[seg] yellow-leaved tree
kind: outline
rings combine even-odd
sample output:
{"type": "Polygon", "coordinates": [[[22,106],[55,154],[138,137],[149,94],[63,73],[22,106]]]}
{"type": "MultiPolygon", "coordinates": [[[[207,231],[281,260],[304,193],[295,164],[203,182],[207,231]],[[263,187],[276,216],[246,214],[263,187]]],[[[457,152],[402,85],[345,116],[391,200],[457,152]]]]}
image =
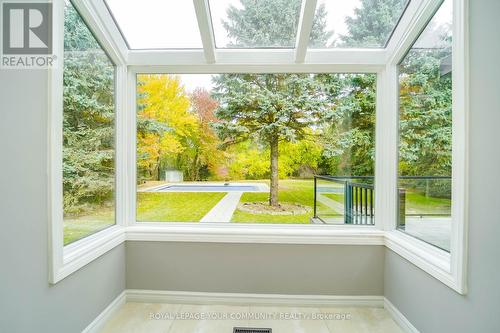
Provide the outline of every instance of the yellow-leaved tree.
{"type": "Polygon", "coordinates": [[[183,155],[190,145],[200,134],[200,124],[197,116],[190,112],[191,104],[187,93],[182,85],[179,77],[168,75],[138,75],[138,109],[137,120],[138,124],[137,139],[137,148],[139,175],[144,179],[160,180],[160,170],[171,168],[178,168],[183,155]]]}
{"type": "Polygon", "coordinates": [[[174,169],[182,171],[186,180],[198,180],[218,177],[217,172],[224,158],[224,153],[218,149],[219,140],[209,123],[218,122],[214,115],[214,111],[217,107],[217,103],[206,90],[197,89],[190,93],[186,91],[179,76],[160,74],[148,75],[138,75],[138,97],[137,132],[138,180],[160,180],[163,170],[174,169]]]}

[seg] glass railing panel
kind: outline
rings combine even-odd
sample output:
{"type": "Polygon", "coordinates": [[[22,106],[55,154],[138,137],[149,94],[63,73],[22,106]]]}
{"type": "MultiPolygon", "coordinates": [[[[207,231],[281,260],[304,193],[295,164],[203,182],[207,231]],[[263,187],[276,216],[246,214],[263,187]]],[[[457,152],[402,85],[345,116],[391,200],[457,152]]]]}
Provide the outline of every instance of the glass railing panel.
{"type": "Polygon", "coordinates": [[[339,180],[333,180],[318,178],[316,178],[315,197],[316,217],[320,219],[323,223],[334,224],[343,224],[345,219],[344,214],[345,188],[345,181],[339,180]]]}
{"type": "Polygon", "coordinates": [[[415,237],[447,251],[450,249],[451,222],[451,177],[403,177],[399,177],[398,220],[398,229],[415,237]]]}

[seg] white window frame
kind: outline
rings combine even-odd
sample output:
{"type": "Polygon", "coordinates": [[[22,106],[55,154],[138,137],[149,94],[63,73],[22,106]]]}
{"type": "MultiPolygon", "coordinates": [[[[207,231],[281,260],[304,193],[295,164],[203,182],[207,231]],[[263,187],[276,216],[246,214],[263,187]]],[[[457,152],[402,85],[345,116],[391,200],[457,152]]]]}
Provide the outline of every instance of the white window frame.
{"type": "MultiPolygon", "coordinates": [[[[216,49],[213,44],[213,30],[207,16],[207,0],[193,0],[202,34],[203,50],[129,50],[102,1],[72,0],[73,3],[117,66],[116,101],[116,225],[63,247],[62,197],[62,64],[50,73],[50,125],[49,138],[50,156],[50,226],[49,241],[51,261],[50,282],[55,283],[126,240],[154,241],[311,244],[384,245],[460,293],[466,293],[467,206],[468,78],[467,0],[454,0],[453,55],[453,168],[451,253],[446,252],[396,230],[397,218],[396,210],[398,169],[398,84],[397,65],[441,3],[441,0],[411,0],[386,48],[369,50],[349,49],[306,50],[309,31],[315,0],[305,0],[302,9],[301,28],[297,38],[296,49],[261,50],[257,49],[238,50],[216,49]],[[152,223],[136,222],[136,73],[204,74],[202,73],[279,73],[290,72],[317,73],[377,73],[375,145],[376,149],[375,172],[375,203],[376,217],[374,226],[332,225],[278,225],[246,224],[152,223]]],[[[62,60],[64,0],[54,0],[55,53],[62,60]]]]}
{"type": "Polygon", "coordinates": [[[63,227],[62,154],[63,93],[64,47],[64,0],[53,0],[53,10],[54,54],[58,63],[49,72],[49,85],[50,89],[49,102],[48,143],[50,157],[49,162],[49,181],[48,194],[50,199],[49,212],[49,281],[54,284],[123,242],[125,238],[124,199],[124,185],[125,167],[121,162],[124,158],[124,145],[122,141],[125,125],[122,121],[125,108],[124,90],[126,79],[126,50],[117,37],[119,32],[108,29],[102,22],[97,12],[103,9],[96,6],[100,3],[83,0],[73,0],[72,3],[107,54],[115,65],[115,171],[115,225],[65,246],[63,242],[63,227]]]}
{"type": "Polygon", "coordinates": [[[399,133],[398,115],[399,83],[397,67],[441,4],[443,0],[431,0],[422,2],[413,19],[408,25],[407,33],[402,37],[388,61],[386,72],[390,73],[386,86],[392,95],[388,100],[387,110],[390,114],[391,122],[390,126],[391,146],[390,159],[395,162],[391,164],[390,170],[393,190],[388,194],[389,211],[393,212],[393,217],[385,220],[387,224],[385,236],[386,246],[459,293],[466,294],[467,290],[466,278],[467,260],[468,200],[468,121],[469,105],[468,84],[469,80],[468,55],[468,24],[467,20],[468,0],[453,0],[452,85],[452,203],[451,211],[452,223],[449,253],[411,236],[397,229],[397,217],[396,213],[398,168],[397,170],[398,152],[397,144],[399,133]]]}
{"type": "MultiPolygon", "coordinates": [[[[127,232],[127,240],[146,241],[220,242],[306,244],[345,244],[368,245],[384,245],[384,235],[377,223],[377,217],[373,226],[335,225],[315,225],[243,224],[213,223],[207,224],[180,222],[136,222],[136,88],[136,74],[159,73],[169,74],[240,73],[288,73],[292,72],[315,73],[345,73],[347,67],[343,64],[297,64],[292,62],[288,64],[262,64],[246,65],[202,64],[195,66],[178,65],[146,66],[129,66],[128,118],[128,144],[129,150],[127,163],[128,167],[128,203],[129,211],[127,232]]],[[[384,65],[358,64],[356,72],[363,73],[380,74],[384,69],[384,65]]],[[[377,190],[377,176],[375,176],[375,187],[377,190]]],[[[246,51],[240,54],[246,58],[246,51]]],[[[157,55],[163,58],[163,52],[157,55]]]]}

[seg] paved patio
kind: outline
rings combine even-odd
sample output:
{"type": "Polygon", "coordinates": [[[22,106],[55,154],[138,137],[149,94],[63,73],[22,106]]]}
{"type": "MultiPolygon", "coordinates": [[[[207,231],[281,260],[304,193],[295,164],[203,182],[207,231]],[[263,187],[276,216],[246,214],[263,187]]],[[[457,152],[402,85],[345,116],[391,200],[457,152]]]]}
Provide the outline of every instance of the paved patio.
{"type": "Polygon", "coordinates": [[[448,251],[450,250],[451,222],[451,217],[411,217],[407,216],[404,231],[411,235],[448,251]]]}

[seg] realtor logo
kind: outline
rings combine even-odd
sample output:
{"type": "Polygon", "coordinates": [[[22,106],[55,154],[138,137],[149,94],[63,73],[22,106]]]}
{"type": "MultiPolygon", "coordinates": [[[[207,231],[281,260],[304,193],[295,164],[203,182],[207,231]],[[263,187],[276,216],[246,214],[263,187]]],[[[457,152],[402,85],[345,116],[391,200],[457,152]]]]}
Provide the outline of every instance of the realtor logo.
{"type": "Polygon", "coordinates": [[[54,59],[52,55],[53,47],[52,18],[52,3],[34,2],[13,3],[9,2],[2,3],[2,57],[1,66],[4,68],[46,68],[51,66],[54,59]]]}

